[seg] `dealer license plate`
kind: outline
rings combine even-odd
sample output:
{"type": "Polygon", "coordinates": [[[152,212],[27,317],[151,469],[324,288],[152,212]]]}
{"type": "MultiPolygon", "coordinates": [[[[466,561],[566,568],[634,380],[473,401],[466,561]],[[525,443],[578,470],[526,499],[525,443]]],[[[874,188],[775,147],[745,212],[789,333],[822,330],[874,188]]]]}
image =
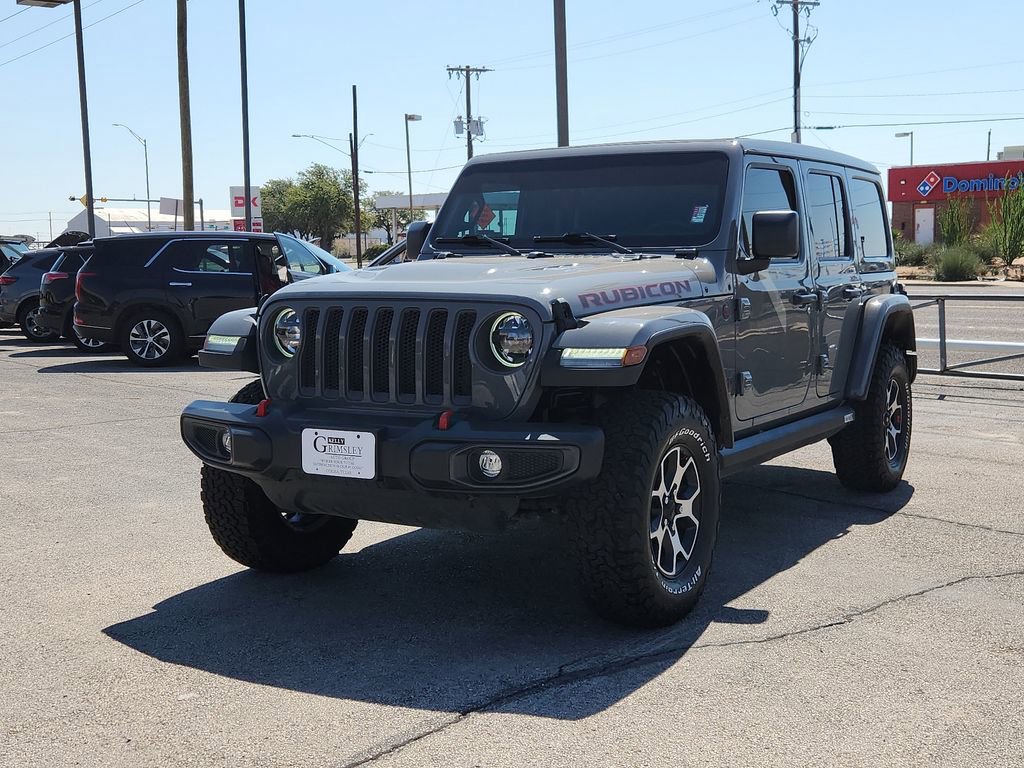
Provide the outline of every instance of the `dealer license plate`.
{"type": "Polygon", "coordinates": [[[305,473],[311,474],[364,479],[374,479],[376,464],[376,442],[374,433],[363,431],[345,431],[307,428],[302,431],[301,439],[302,449],[302,468],[305,473]]]}

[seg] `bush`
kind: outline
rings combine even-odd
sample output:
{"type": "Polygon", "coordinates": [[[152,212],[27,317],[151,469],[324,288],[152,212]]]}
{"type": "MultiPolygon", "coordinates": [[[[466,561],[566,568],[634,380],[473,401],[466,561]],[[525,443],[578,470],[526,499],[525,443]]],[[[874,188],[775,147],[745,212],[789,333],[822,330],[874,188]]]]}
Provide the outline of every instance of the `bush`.
{"type": "Polygon", "coordinates": [[[965,281],[976,279],[982,268],[981,262],[977,254],[968,248],[960,247],[952,247],[940,251],[934,255],[933,260],[936,280],[944,282],[965,281]]]}
{"type": "MultiPolygon", "coordinates": [[[[1015,189],[1006,191],[1003,197],[989,202],[988,206],[991,222],[984,232],[993,244],[998,254],[1006,264],[1011,264],[1014,259],[1024,256],[1024,185],[1019,182],[1015,189]]],[[[1008,186],[1011,177],[1007,177],[1006,181],[1008,186]]]]}
{"type": "Polygon", "coordinates": [[[897,266],[902,266],[919,267],[928,265],[930,260],[929,258],[936,247],[932,245],[922,245],[911,242],[902,242],[897,246],[896,255],[896,262],[897,266]]]}
{"type": "Polygon", "coordinates": [[[938,215],[941,240],[945,246],[954,246],[964,244],[969,239],[971,230],[970,203],[966,198],[959,196],[952,196],[947,199],[945,207],[941,208],[938,215]]]}
{"type": "Polygon", "coordinates": [[[363,260],[369,260],[374,259],[390,247],[385,243],[380,243],[378,244],[370,245],[363,251],[363,260]]]}

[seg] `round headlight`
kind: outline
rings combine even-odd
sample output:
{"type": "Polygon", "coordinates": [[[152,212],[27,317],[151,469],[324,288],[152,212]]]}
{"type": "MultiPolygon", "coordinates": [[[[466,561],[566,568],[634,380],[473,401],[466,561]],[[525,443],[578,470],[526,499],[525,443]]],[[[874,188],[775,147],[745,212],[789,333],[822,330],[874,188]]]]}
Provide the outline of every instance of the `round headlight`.
{"type": "Polygon", "coordinates": [[[515,312],[507,312],[498,316],[492,324],[490,334],[490,344],[491,350],[498,362],[507,367],[518,367],[524,364],[532,351],[534,342],[534,335],[529,322],[525,316],[515,312]]]}
{"type": "Polygon", "coordinates": [[[287,357],[293,357],[300,347],[302,334],[301,318],[292,308],[285,308],[278,312],[274,321],[273,328],[274,337],[278,350],[287,357]]]}

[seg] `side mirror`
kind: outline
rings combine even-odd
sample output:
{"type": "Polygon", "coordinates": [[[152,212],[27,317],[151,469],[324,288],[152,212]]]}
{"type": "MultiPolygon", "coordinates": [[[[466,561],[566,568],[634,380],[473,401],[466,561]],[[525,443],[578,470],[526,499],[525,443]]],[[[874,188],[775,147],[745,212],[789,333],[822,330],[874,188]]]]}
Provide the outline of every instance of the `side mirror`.
{"type": "Polygon", "coordinates": [[[417,260],[425,243],[432,223],[421,221],[411,223],[408,227],[406,239],[406,261],[417,260]]]}
{"type": "Polygon", "coordinates": [[[760,211],[753,214],[751,228],[751,255],[738,257],[736,263],[736,273],[742,275],[751,274],[767,268],[772,258],[793,258],[799,254],[799,216],[796,211],[786,210],[782,211],[760,211]]]}

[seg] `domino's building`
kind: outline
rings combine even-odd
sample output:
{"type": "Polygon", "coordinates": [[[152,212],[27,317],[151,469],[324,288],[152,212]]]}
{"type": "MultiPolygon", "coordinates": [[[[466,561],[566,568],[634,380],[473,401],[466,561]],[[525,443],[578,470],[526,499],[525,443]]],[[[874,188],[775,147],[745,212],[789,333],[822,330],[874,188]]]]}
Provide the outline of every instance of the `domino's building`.
{"type": "Polygon", "coordinates": [[[939,239],[939,215],[950,197],[964,198],[970,204],[972,228],[977,232],[988,223],[990,218],[988,202],[1004,195],[1006,191],[1024,187],[1024,159],[989,162],[973,162],[937,165],[920,165],[891,168],[888,173],[888,198],[892,205],[892,227],[908,240],[921,244],[931,244],[939,239]]]}

